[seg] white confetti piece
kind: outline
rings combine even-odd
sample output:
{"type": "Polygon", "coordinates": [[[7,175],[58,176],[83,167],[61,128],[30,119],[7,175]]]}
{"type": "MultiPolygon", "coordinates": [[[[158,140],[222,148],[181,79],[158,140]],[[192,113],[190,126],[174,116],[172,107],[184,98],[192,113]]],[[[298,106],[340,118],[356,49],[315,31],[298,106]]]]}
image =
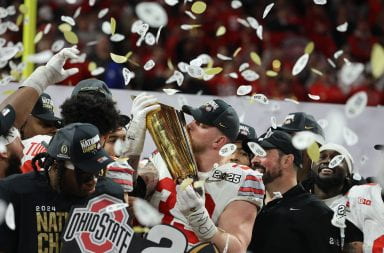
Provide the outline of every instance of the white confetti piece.
{"type": "Polygon", "coordinates": [[[186,16],[187,15],[194,20],[196,19],[196,16],[191,12],[187,10],[185,12],[186,16]]]}
{"type": "Polygon", "coordinates": [[[306,66],[308,62],[309,58],[309,54],[303,54],[296,62],[292,70],[292,75],[295,76],[299,74],[306,66]]]}
{"type": "Polygon", "coordinates": [[[267,5],[263,13],[263,18],[262,16],[263,20],[269,13],[273,7],[274,5],[274,3],[270,3],[272,4],[267,5]]]}
{"type": "Polygon", "coordinates": [[[148,32],[147,34],[146,32],[145,39],[145,43],[150,46],[153,46],[156,42],[155,36],[150,32],[148,32]]]}
{"type": "Polygon", "coordinates": [[[65,1],[69,4],[74,4],[78,1],[76,0],[67,0],[65,1]]]}
{"type": "Polygon", "coordinates": [[[337,59],[343,54],[343,50],[339,50],[337,51],[333,54],[333,56],[336,60],[337,59]]]}
{"type": "Polygon", "coordinates": [[[250,64],[249,66],[249,63],[245,63],[247,62],[243,63],[239,66],[239,72],[245,71],[244,70],[249,68],[250,64]]]}
{"type": "Polygon", "coordinates": [[[92,77],[93,76],[97,76],[103,73],[104,73],[105,69],[103,67],[99,67],[95,69],[91,72],[92,77]]]}
{"type": "Polygon", "coordinates": [[[0,23],[0,35],[4,34],[6,31],[8,27],[7,23],[0,23]]]}
{"type": "Polygon", "coordinates": [[[362,178],[362,176],[357,172],[354,173],[352,178],[356,181],[360,181],[362,178]]]}
{"type": "Polygon", "coordinates": [[[89,46],[87,47],[92,46],[93,46],[99,43],[98,42],[97,40],[95,41],[91,41],[86,44],[86,46],[89,46]]]}
{"type": "Polygon", "coordinates": [[[109,212],[108,213],[117,211],[127,208],[129,205],[126,203],[118,203],[109,205],[105,208],[105,212],[109,212]]]}
{"type": "Polygon", "coordinates": [[[341,164],[344,159],[344,156],[342,155],[338,155],[334,157],[333,157],[331,161],[329,163],[328,167],[330,168],[334,168],[341,164]]]}
{"type": "Polygon", "coordinates": [[[74,25],[76,24],[73,18],[69,16],[61,16],[61,20],[72,26],[76,26],[74,25]]]}
{"type": "Polygon", "coordinates": [[[42,38],[43,36],[43,34],[40,30],[35,36],[34,40],[34,44],[38,43],[42,38]]]}
{"type": "Polygon", "coordinates": [[[252,90],[252,86],[250,85],[242,85],[238,87],[237,91],[237,95],[242,96],[249,94],[252,90]]]}
{"type": "Polygon", "coordinates": [[[51,23],[48,23],[44,28],[44,29],[43,33],[46,34],[48,34],[51,29],[52,26],[51,23]]]}
{"type": "Polygon", "coordinates": [[[337,26],[336,29],[337,31],[342,32],[346,32],[348,28],[348,22],[346,22],[342,24],[337,26]]]}
{"type": "Polygon", "coordinates": [[[211,56],[207,54],[201,54],[197,57],[201,59],[203,66],[204,64],[208,64],[212,62],[213,62],[213,60],[211,56]]]}
{"type": "Polygon", "coordinates": [[[163,26],[160,26],[158,29],[156,36],[156,43],[157,45],[160,37],[160,36],[163,26]]]}
{"type": "Polygon", "coordinates": [[[318,95],[308,94],[308,97],[313,100],[320,100],[320,96],[318,95]]]}
{"type": "Polygon", "coordinates": [[[180,1],[176,0],[165,0],[165,3],[170,6],[174,6],[180,1]]]}
{"type": "Polygon", "coordinates": [[[133,203],[133,208],[135,216],[139,222],[141,224],[148,227],[152,227],[161,223],[162,217],[162,215],[152,206],[146,201],[142,199],[138,198],[136,198],[133,203]]]}
{"type": "Polygon", "coordinates": [[[168,89],[166,88],[163,89],[164,93],[166,93],[168,95],[173,95],[179,92],[180,92],[180,90],[169,88],[168,89]]]}
{"type": "Polygon", "coordinates": [[[105,8],[99,11],[97,17],[98,15],[98,19],[100,19],[104,17],[109,11],[109,8],[105,8]]]}
{"type": "Polygon", "coordinates": [[[73,16],[73,19],[76,19],[81,13],[81,7],[78,7],[75,12],[73,16]]]}
{"type": "Polygon", "coordinates": [[[229,144],[225,144],[219,151],[219,155],[224,157],[228,156],[232,154],[236,151],[237,148],[235,144],[231,143],[227,143],[229,144]]]}
{"type": "Polygon", "coordinates": [[[53,52],[57,52],[61,50],[64,46],[65,45],[65,41],[63,40],[58,40],[56,41],[52,44],[51,49],[53,52]]]}
{"type": "Polygon", "coordinates": [[[229,57],[219,53],[217,54],[217,58],[223,61],[228,61],[232,60],[232,57],[229,57]]]}
{"type": "Polygon", "coordinates": [[[89,6],[91,6],[91,7],[95,5],[95,1],[97,0],[89,0],[89,6]]]}
{"type": "Polygon", "coordinates": [[[129,83],[131,79],[131,73],[129,69],[127,68],[123,68],[122,73],[123,74],[124,82],[124,83],[126,87],[129,83]]]}
{"type": "Polygon", "coordinates": [[[232,72],[228,74],[228,76],[234,79],[238,79],[238,74],[236,72],[232,72]]]}
{"type": "Polygon", "coordinates": [[[248,142],[247,144],[250,149],[255,156],[264,157],[266,156],[266,152],[258,143],[254,142],[248,142]]]}
{"type": "Polygon", "coordinates": [[[215,75],[211,75],[204,73],[203,78],[204,81],[208,81],[212,79],[215,75]]]}
{"type": "Polygon", "coordinates": [[[19,27],[13,22],[12,21],[8,21],[7,24],[9,30],[14,32],[18,32],[19,31],[19,27]]]}
{"type": "Polygon", "coordinates": [[[19,51],[19,49],[15,46],[11,46],[13,47],[5,47],[1,48],[0,53],[0,61],[7,61],[13,58],[19,51]]]}
{"type": "Polygon", "coordinates": [[[290,102],[296,104],[300,104],[297,100],[288,98],[285,98],[284,101],[290,102]]]}
{"type": "Polygon", "coordinates": [[[196,58],[190,61],[189,65],[191,65],[199,67],[203,64],[202,59],[199,57],[196,58]]]}
{"type": "Polygon", "coordinates": [[[0,48],[2,48],[6,43],[6,39],[2,38],[0,38],[0,48]]]}
{"type": "Polygon", "coordinates": [[[260,25],[259,24],[257,20],[253,17],[247,17],[247,19],[246,19],[248,23],[253,29],[257,30],[260,25]]]}
{"type": "Polygon", "coordinates": [[[112,41],[115,42],[119,42],[124,40],[125,38],[125,36],[121,34],[117,33],[116,33],[114,34],[110,37],[111,42],[112,41]]]}
{"type": "Polygon", "coordinates": [[[146,23],[141,24],[138,28],[137,33],[138,34],[141,36],[146,36],[144,35],[148,32],[149,28],[149,25],[146,23]]]}
{"type": "Polygon", "coordinates": [[[155,65],[155,62],[151,59],[149,60],[145,63],[143,69],[144,67],[144,70],[148,71],[152,69],[155,65]]]}
{"type": "Polygon", "coordinates": [[[166,84],[171,83],[176,81],[179,87],[180,86],[181,86],[184,80],[184,75],[179,71],[175,70],[172,76],[166,80],[166,84]]]}
{"type": "Polygon", "coordinates": [[[242,2],[238,0],[234,0],[232,1],[231,2],[231,6],[233,9],[237,9],[241,7],[242,6],[242,2]]]}
{"type": "Polygon", "coordinates": [[[343,130],[343,136],[345,141],[348,146],[352,146],[358,143],[359,139],[357,135],[357,134],[347,127],[344,127],[343,130]]]}
{"type": "Polygon", "coordinates": [[[262,40],[263,40],[263,26],[261,25],[260,24],[257,28],[256,33],[259,39],[262,40]]]}
{"type": "Polygon", "coordinates": [[[334,68],[336,68],[336,65],[332,59],[328,58],[327,59],[328,63],[334,68]]]}
{"type": "Polygon", "coordinates": [[[191,30],[196,28],[200,26],[201,25],[195,25],[183,24],[179,27],[183,30],[191,30]]]}
{"type": "Polygon", "coordinates": [[[103,33],[108,34],[106,35],[110,35],[112,34],[111,30],[111,26],[110,22],[106,21],[105,20],[102,24],[102,29],[103,33]]]}
{"type": "Polygon", "coordinates": [[[249,23],[245,20],[240,18],[235,19],[237,20],[237,22],[244,26],[248,28],[250,27],[249,23]]]}
{"type": "Polygon", "coordinates": [[[187,68],[189,65],[187,63],[183,62],[179,62],[177,66],[178,66],[179,70],[184,73],[187,73],[187,68]]]}
{"type": "Polygon", "coordinates": [[[322,127],[320,128],[325,129],[328,125],[328,120],[324,119],[320,119],[316,122],[322,127]]]}
{"type": "Polygon", "coordinates": [[[276,117],[272,116],[271,119],[270,118],[272,128],[275,129],[277,128],[276,117]]]}
{"type": "Polygon", "coordinates": [[[363,73],[364,69],[364,64],[360,63],[351,63],[349,64],[344,64],[341,69],[339,73],[339,77],[342,84],[348,86],[354,83],[360,76],[363,73]]]}
{"type": "Polygon", "coordinates": [[[191,77],[199,79],[203,77],[204,73],[204,71],[201,67],[192,65],[189,65],[187,68],[187,72],[191,77]]]}
{"type": "Polygon", "coordinates": [[[318,5],[325,5],[327,2],[327,0],[314,0],[314,3],[318,5]]]}
{"type": "Polygon", "coordinates": [[[153,28],[157,28],[161,26],[166,26],[168,22],[168,17],[166,12],[162,5],[156,2],[144,2],[140,1],[135,7],[135,11],[139,19],[143,20],[146,23],[151,27],[153,28]]]}
{"type": "Polygon", "coordinates": [[[292,138],[292,144],[296,149],[300,150],[304,150],[311,146],[315,141],[316,139],[313,133],[309,131],[299,131],[301,132],[297,132],[292,138]]]}
{"type": "Polygon", "coordinates": [[[361,114],[364,110],[366,106],[368,101],[368,97],[366,92],[365,91],[361,91],[351,96],[346,103],[345,108],[345,113],[348,118],[354,118],[361,114]]]}
{"type": "Polygon", "coordinates": [[[8,6],[6,10],[9,17],[10,16],[17,14],[16,13],[16,9],[14,5],[9,5],[11,6],[8,6]]]}
{"type": "Polygon", "coordinates": [[[254,100],[259,103],[264,104],[269,104],[269,100],[268,99],[264,94],[258,93],[259,94],[255,94],[252,96],[252,100],[254,100]]]}
{"type": "Polygon", "coordinates": [[[6,9],[2,7],[0,7],[0,19],[5,18],[7,17],[8,13],[6,9]]]}
{"type": "Polygon", "coordinates": [[[249,69],[244,71],[241,74],[244,79],[250,82],[257,80],[260,76],[254,71],[249,69]]]}
{"type": "Polygon", "coordinates": [[[16,226],[15,221],[15,215],[14,208],[12,203],[9,203],[9,204],[6,210],[5,216],[5,220],[6,224],[11,230],[15,230],[16,226]]]}
{"type": "Polygon", "coordinates": [[[131,32],[134,33],[138,33],[139,29],[144,23],[142,20],[138,20],[134,22],[133,23],[131,27],[131,32]]]}

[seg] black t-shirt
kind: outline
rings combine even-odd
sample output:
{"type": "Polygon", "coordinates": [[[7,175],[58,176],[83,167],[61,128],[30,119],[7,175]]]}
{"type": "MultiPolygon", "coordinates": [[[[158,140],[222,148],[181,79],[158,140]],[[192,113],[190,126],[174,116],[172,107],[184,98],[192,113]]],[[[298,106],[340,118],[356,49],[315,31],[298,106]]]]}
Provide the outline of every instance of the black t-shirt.
{"type": "Polygon", "coordinates": [[[0,226],[0,251],[11,252],[59,252],[61,247],[61,233],[64,227],[66,219],[70,210],[73,205],[83,205],[87,203],[89,199],[104,193],[123,200],[123,190],[121,186],[106,178],[99,178],[96,187],[96,191],[90,196],[82,198],[60,194],[52,190],[44,174],[36,175],[35,172],[19,175],[14,175],[0,181],[0,199],[13,203],[15,214],[15,219],[16,229],[13,231],[9,229],[4,221],[0,226]]]}
{"type": "Polygon", "coordinates": [[[290,252],[300,253],[321,252],[328,253],[337,252],[341,252],[339,230],[331,224],[333,212],[320,200],[310,194],[299,184],[292,188],[284,194],[282,198],[274,200],[265,205],[257,216],[253,230],[252,240],[249,246],[248,250],[259,253],[290,252]]]}

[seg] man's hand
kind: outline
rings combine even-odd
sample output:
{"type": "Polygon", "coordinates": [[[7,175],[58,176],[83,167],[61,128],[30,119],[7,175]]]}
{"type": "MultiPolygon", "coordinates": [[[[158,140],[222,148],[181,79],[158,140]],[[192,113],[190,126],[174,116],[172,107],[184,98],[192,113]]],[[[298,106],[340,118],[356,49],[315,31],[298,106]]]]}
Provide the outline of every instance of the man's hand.
{"type": "Polygon", "coordinates": [[[79,50],[75,47],[65,48],[60,51],[60,52],[56,54],[49,60],[45,66],[40,66],[24,81],[23,86],[28,86],[33,88],[37,91],[40,96],[48,85],[54,84],[63,80],[72,75],[77,73],[79,70],[78,68],[62,69],[67,59],[71,58],[72,59],[78,59],[79,50]]]}
{"type": "Polygon", "coordinates": [[[196,233],[200,240],[205,241],[210,241],[214,236],[218,230],[209,215],[204,205],[204,200],[189,184],[184,190],[180,185],[176,186],[177,196],[177,204],[180,210],[184,215],[187,219],[194,232],[196,233]]]}

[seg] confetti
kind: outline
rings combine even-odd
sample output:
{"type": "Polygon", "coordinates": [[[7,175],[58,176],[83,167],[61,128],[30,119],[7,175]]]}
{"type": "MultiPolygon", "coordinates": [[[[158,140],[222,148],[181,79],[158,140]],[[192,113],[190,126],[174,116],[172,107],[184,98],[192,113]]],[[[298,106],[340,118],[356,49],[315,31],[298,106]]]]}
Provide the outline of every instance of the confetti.
{"type": "Polygon", "coordinates": [[[11,16],[16,14],[16,9],[14,5],[9,5],[11,6],[8,6],[6,10],[8,14],[8,16],[11,16]]]}
{"type": "Polygon", "coordinates": [[[13,79],[12,76],[4,76],[3,74],[3,78],[4,79],[0,80],[0,86],[5,86],[9,84],[10,84],[10,83],[12,80],[13,79]]]}
{"type": "Polygon", "coordinates": [[[113,54],[115,53],[110,53],[110,56],[112,60],[116,63],[124,63],[128,60],[127,57],[121,55],[113,54]]]}
{"type": "Polygon", "coordinates": [[[168,58],[167,61],[167,65],[170,70],[173,70],[174,69],[171,59],[168,58]]]}
{"type": "Polygon", "coordinates": [[[123,76],[124,80],[124,83],[126,87],[129,83],[131,79],[131,73],[129,69],[124,67],[122,71],[123,76]]]}
{"type": "Polygon", "coordinates": [[[339,50],[337,51],[333,54],[333,56],[336,60],[337,59],[343,54],[343,50],[339,50]]]}
{"type": "Polygon", "coordinates": [[[322,127],[320,128],[325,129],[328,125],[328,121],[325,119],[320,119],[316,122],[322,127]]]}
{"type": "Polygon", "coordinates": [[[5,47],[1,48],[0,53],[0,61],[7,61],[13,58],[19,51],[19,49],[15,46],[11,46],[13,47],[5,47]]]}
{"type": "Polygon", "coordinates": [[[92,61],[92,63],[91,61],[88,65],[88,70],[91,72],[97,68],[97,67],[96,63],[92,61]]]}
{"type": "Polygon", "coordinates": [[[237,9],[241,7],[242,6],[242,2],[237,0],[233,0],[232,2],[231,0],[231,6],[233,9],[237,9]]]}
{"type": "Polygon", "coordinates": [[[263,26],[261,25],[259,25],[256,31],[256,33],[259,39],[262,40],[263,40],[263,35],[262,37],[263,31],[263,26]]]}
{"type": "Polygon", "coordinates": [[[358,143],[359,139],[356,133],[352,131],[352,130],[345,126],[343,129],[343,136],[345,141],[348,146],[352,146],[358,143]]]}
{"type": "Polygon", "coordinates": [[[384,49],[379,43],[375,43],[372,48],[370,61],[372,70],[372,74],[374,78],[379,78],[384,72],[384,49]]]}
{"type": "Polygon", "coordinates": [[[348,23],[346,22],[336,27],[336,30],[340,32],[346,32],[348,28],[348,23]]]}
{"type": "Polygon", "coordinates": [[[105,8],[101,10],[100,10],[97,16],[98,16],[99,19],[103,18],[109,11],[109,8],[105,8]]]}
{"type": "Polygon", "coordinates": [[[290,102],[296,104],[300,104],[297,100],[288,98],[285,98],[284,101],[290,102]]]}
{"type": "Polygon", "coordinates": [[[257,30],[260,25],[259,24],[257,20],[253,17],[247,17],[247,22],[250,26],[251,27],[256,30],[257,30]]]}
{"type": "Polygon", "coordinates": [[[80,15],[81,11],[81,7],[78,7],[75,12],[73,16],[73,19],[75,19],[80,15]]]}
{"type": "Polygon", "coordinates": [[[180,90],[174,89],[169,88],[169,89],[164,88],[163,91],[168,95],[173,95],[177,93],[178,92],[180,92],[180,90]]]}
{"type": "Polygon", "coordinates": [[[72,29],[72,28],[69,24],[65,23],[61,24],[58,26],[58,28],[59,30],[64,33],[65,32],[71,31],[72,29]]]}
{"type": "Polygon", "coordinates": [[[215,75],[209,75],[205,73],[204,72],[203,79],[204,81],[208,81],[212,79],[215,75]]]}
{"type": "Polygon", "coordinates": [[[244,79],[250,82],[257,80],[260,77],[255,71],[251,70],[248,69],[248,70],[243,71],[241,74],[244,79]]]}
{"type": "Polygon", "coordinates": [[[314,68],[311,68],[311,71],[320,76],[324,75],[323,74],[323,73],[318,70],[314,68]]]}
{"type": "Polygon", "coordinates": [[[1,23],[0,26],[0,35],[4,34],[6,31],[8,26],[7,23],[1,23]]]}
{"type": "Polygon", "coordinates": [[[216,36],[218,37],[224,35],[226,32],[226,28],[224,26],[220,26],[217,30],[216,32],[216,36]]]}
{"type": "Polygon", "coordinates": [[[264,157],[265,157],[267,153],[266,152],[258,143],[252,142],[248,142],[247,144],[250,149],[255,156],[264,157]]]}
{"type": "Polygon", "coordinates": [[[135,11],[139,19],[140,19],[145,23],[147,23],[150,27],[155,28],[157,28],[161,26],[166,26],[168,22],[168,18],[167,14],[165,10],[159,3],[153,2],[142,2],[138,4],[137,4],[135,8],[135,11]]]}
{"type": "Polygon", "coordinates": [[[162,217],[162,215],[152,206],[146,201],[142,199],[138,198],[136,198],[133,203],[133,208],[135,216],[139,222],[141,224],[148,227],[152,227],[161,223],[162,217]]]}
{"type": "Polygon", "coordinates": [[[307,149],[307,153],[309,157],[313,162],[317,162],[318,161],[320,157],[320,153],[318,144],[315,142],[311,144],[307,149]]]}
{"type": "Polygon", "coordinates": [[[309,58],[309,54],[306,53],[300,57],[296,62],[292,70],[292,75],[295,76],[299,74],[306,66],[308,62],[309,58]]]}
{"type": "Polygon", "coordinates": [[[207,54],[201,54],[197,57],[201,59],[203,65],[204,64],[209,64],[213,63],[213,61],[212,57],[207,54]]]}
{"type": "Polygon", "coordinates": [[[116,33],[114,34],[110,37],[111,42],[112,41],[115,42],[119,42],[124,40],[125,38],[125,36],[121,34],[117,33],[116,33]]]}
{"type": "Polygon", "coordinates": [[[144,70],[148,71],[152,69],[155,65],[155,63],[152,59],[150,60],[149,60],[145,63],[143,69],[144,67],[144,70]]]}
{"type": "Polygon", "coordinates": [[[6,210],[5,215],[5,220],[6,224],[10,230],[15,230],[16,226],[15,221],[15,217],[14,208],[12,203],[9,203],[9,204],[6,210]]]}
{"type": "Polygon", "coordinates": [[[234,56],[235,58],[242,49],[241,47],[238,47],[233,54],[233,58],[234,56]]]}
{"type": "Polygon", "coordinates": [[[344,156],[342,155],[338,155],[334,157],[333,157],[331,161],[329,163],[328,167],[330,168],[334,168],[341,164],[341,163],[344,159],[344,156]]]}
{"type": "Polygon", "coordinates": [[[42,39],[43,35],[42,31],[40,31],[35,35],[34,42],[36,44],[42,39]]]}
{"type": "Polygon", "coordinates": [[[300,150],[304,150],[308,148],[315,142],[316,138],[315,139],[315,134],[309,131],[299,131],[301,132],[297,132],[292,138],[292,144],[296,149],[300,150]]]}
{"type": "Polygon", "coordinates": [[[187,72],[190,76],[198,79],[202,78],[204,74],[204,70],[200,67],[199,66],[189,65],[187,68],[187,72]]]}
{"type": "Polygon", "coordinates": [[[179,62],[177,66],[178,66],[179,70],[184,73],[187,73],[187,68],[189,65],[187,63],[183,62],[179,62]]]}
{"type": "Polygon", "coordinates": [[[250,55],[250,57],[254,63],[260,66],[261,64],[261,60],[259,55],[255,52],[251,52],[250,55]]]}
{"type": "Polygon", "coordinates": [[[240,65],[239,68],[239,72],[241,72],[245,70],[246,69],[248,69],[250,65],[248,64],[250,63],[244,63],[240,65]]]}
{"type": "Polygon", "coordinates": [[[254,100],[259,103],[264,104],[269,104],[269,101],[267,97],[263,94],[256,94],[252,96],[252,100],[254,100]]]}
{"type": "Polygon", "coordinates": [[[304,51],[306,55],[307,53],[308,55],[312,53],[315,47],[315,45],[313,41],[309,42],[306,46],[304,51]]]}
{"type": "Polygon", "coordinates": [[[185,180],[184,178],[180,185],[180,188],[183,190],[185,190],[187,186],[191,185],[193,183],[193,179],[191,178],[186,178],[185,180]]]}
{"type": "Polygon", "coordinates": [[[63,40],[58,40],[56,41],[52,44],[51,49],[53,52],[57,52],[61,50],[64,46],[65,45],[65,41],[63,40]]]}
{"type": "Polygon", "coordinates": [[[216,75],[220,73],[221,71],[222,73],[223,68],[219,67],[215,67],[213,68],[209,68],[205,70],[205,74],[210,75],[216,75]]]}
{"type": "Polygon", "coordinates": [[[25,4],[21,4],[19,7],[19,11],[23,14],[26,14],[28,10],[27,6],[25,4]]]}
{"type": "Polygon", "coordinates": [[[115,18],[111,17],[110,20],[110,31],[112,35],[115,34],[116,30],[116,22],[115,18]]]}
{"type": "Polygon", "coordinates": [[[195,17],[197,16],[193,15],[193,13],[187,10],[185,10],[184,13],[194,20],[197,18],[195,17]]]}
{"type": "Polygon", "coordinates": [[[104,73],[105,69],[103,67],[99,67],[97,68],[92,71],[91,70],[91,75],[93,76],[97,76],[103,73],[104,73]]]}
{"type": "Polygon", "coordinates": [[[268,70],[267,72],[266,70],[266,76],[271,77],[275,77],[279,74],[278,73],[272,70],[268,70]]]}
{"type": "Polygon", "coordinates": [[[172,76],[166,80],[166,84],[171,83],[175,81],[177,82],[178,86],[181,86],[183,81],[184,81],[184,75],[180,72],[176,70],[175,70],[172,76]]]}
{"type": "Polygon", "coordinates": [[[1,48],[6,44],[6,40],[4,38],[0,38],[0,48],[1,48]]]}
{"type": "Polygon", "coordinates": [[[232,154],[236,151],[237,148],[235,144],[231,143],[227,143],[229,144],[225,144],[219,151],[219,155],[224,157],[228,156],[232,154]]]}
{"type": "Polygon", "coordinates": [[[0,8],[0,19],[6,18],[8,14],[5,8],[1,7],[0,8]]]}
{"type": "Polygon", "coordinates": [[[243,96],[249,94],[252,90],[252,86],[250,85],[242,85],[238,87],[237,91],[237,95],[239,96],[243,96]]]}
{"type": "Polygon", "coordinates": [[[320,5],[325,5],[327,2],[327,0],[313,0],[315,4],[320,5]]]}
{"type": "Polygon", "coordinates": [[[102,30],[105,34],[110,35],[111,33],[111,26],[110,22],[106,21],[105,20],[102,24],[102,30]]]}
{"type": "Polygon", "coordinates": [[[164,26],[160,26],[158,29],[156,36],[156,45],[158,43],[160,36],[161,31],[163,27],[164,26]]]}
{"type": "Polygon", "coordinates": [[[272,115],[271,120],[270,118],[272,128],[275,129],[277,128],[276,118],[273,116],[272,115]]]}
{"type": "Polygon", "coordinates": [[[165,0],[165,3],[170,6],[174,6],[180,1],[176,0],[165,0]]]}
{"type": "Polygon", "coordinates": [[[263,13],[263,14],[262,18],[264,19],[269,13],[273,7],[274,5],[274,3],[270,3],[272,4],[267,5],[263,13]]]}
{"type": "Polygon", "coordinates": [[[19,31],[19,27],[14,23],[10,21],[8,21],[7,24],[9,30],[14,32],[18,32],[19,31]]]}
{"type": "Polygon", "coordinates": [[[191,11],[196,14],[200,14],[204,13],[207,7],[206,3],[201,1],[198,1],[194,2],[191,8],[191,11]]]}
{"type": "Polygon", "coordinates": [[[131,32],[134,33],[138,33],[139,29],[144,23],[142,20],[138,20],[134,22],[133,23],[131,27],[131,32]]]}
{"type": "Polygon", "coordinates": [[[219,53],[217,54],[217,58],[223,61],[228,61],[232,60],[232,58],[219,53]]]}
{"type": "Polygon", "coordinates": [[[44,29],[43,33],[46,34],[48,34],[51,29],[52,26],[49,22],[44,28],[44,29]]]}
{"type": "Polygon", "coordinates": [[[364,70],[364,64],[360,63],[351,63],[349,64],[344,64],[341,69],[339,73],[340,80],[343,85],[347,85],[348,86],[355,82],[363,72],[364,70]]]}
{"type": "Polygon", "coordinates": [[[74,25],[76,24],[73,18],[69,16],[61,16],[61,20],[72,26],[76,26],[74,25]]]}
{"type": "Polygon", "coordinates": [[[150,46],[154,45],[156,42],[155,36],[150,32],[148,32],[145,36],[145,43],[150,46]]]}
{"type": "Polygon", "coordinates": [[[74,4],[78,1],[76,0],[67,0],[65,1],[69,4],[74,4]]]}
{"type": "Polygon", "coordinates": [[[68,32],[64,32],[64,37],[66,40],[68,42],[72,44],[78,44],[78,38],[76,34],[75,33],[71,31],[66,31],[68,32]]]}
{"type": "Polygon", "coordinates": [[[89,0],[89,6],[91,6],[91,7],[95,5],[95,1],[97,0],[89,0]]]}
{"type": "Polygon", "coordinates": [[[105,212],[109,213],[121,210],[127,208],[129,205],[126,203],[118,203],[109,205],[105,208],[105,212]]]}
{"type": "Polygon", "coordinates": [[[194,24],[192,25],[188,24],[184,24],[179,27],[183,30],[191,30],[195,28],[197,28],[201,26],[200,24],[194,24]]]}
{"type": "Polygon", "coordinates": [[[232,72],[228,74],[228,76],[234,79],[237,79],[238,78],[238,74],[236,72],[232,72]]]}
{"type": "Polygon", "coordinates": [[[313,100],[320,100],[320,96],[319,95],[315,95],[311,94],[308,93],[308,97],[313,100]]]}
{"type": "Polygon", "coordinates": [[[201,58],[199,57],[196,58],[192,60],[191,60],[189,65],[192,65],[200,67],[203,63],[201,58]]]}
{"type": "Polygon", "coordinates": [[[336,68],[336,64],[333,62],[334,61],[329,58],[327,58],[328,63],[334,68],[336,68]]]}
{"type": "Polygon", "coordinates": [[[250,27],[249,23],[245,20],[240,18],[235,19],[237,20],[237,22],[248,28],[250,27]]]}

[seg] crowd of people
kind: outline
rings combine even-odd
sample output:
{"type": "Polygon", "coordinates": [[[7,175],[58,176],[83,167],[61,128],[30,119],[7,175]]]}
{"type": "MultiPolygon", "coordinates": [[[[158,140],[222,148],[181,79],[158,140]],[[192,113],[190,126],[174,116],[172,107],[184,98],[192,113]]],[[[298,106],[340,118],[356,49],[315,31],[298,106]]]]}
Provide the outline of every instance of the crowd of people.
{"type": "MultiPolygon", "coordinates": [[[[243,0],[240,8],[231,7],[231,1],[224,2],[217,0],[208,1],[206,11],[193,19],[184,12],[191,9],[191,0],[172,5],[165,1],[154,1],[160,4],[167,14],[167,24],[162,28],[158,42],[151,46],[144,44],[137,46],[139,36],[132,31],[132,25],[139,19],[136,8],[140,1],[96,1],[91,7],[88,1],[38,1],[37,32],[44,31],[49,23],[51,28],[36,45],[38,53],[51,48],[55,41],[64,40],[63,33],[57,28],[63,23],[62,16],[73,17],[80,6],[81,14],[74,18],[75,24],[72,28],[78,38],[78,47],[86,54],[85,61],[71,64],[81,69],[79,73],[59,83],[65,85],[74,85],[81,80],[92,77],[89,66],[91,62],[106,70],[93,77],[103,80],[110,88],[160,91],[164,88],[174,88],[186,93],[201,93],[209,95],[236,95],[236,91],[240,85],[252,85],[252,93],[262,93],[273,99],[291,98],[301,101],[336,103],[345,103],[350,96],[359,91],[365,91],[368,95],[368,105],[374,106],[384,104],[383,77],[372,75],[371,54],[374,43],[384,44],[384,21],[383,2],[379,0],[364,1],[358,0],[328,1],[326,5],[318,5],[309,0],[290,1],[286,0],[277,0],[267,17],[262,18],[263,11],[270,1],[259,1],[243,0]],[[184,82],[180,87],[174,83],[165,83],[174,71],[170,66],[177,70],[180,62],[188,63],[203,53],[212,57],[215,66],[222,67],[223,71],[207,81],[185,75],[184,82]],[[314,42],[314,48],[306,68],[299,75],[292,75],[292,69],[297,59],[304,54],[305,49],[309,42],[314,42]],[[109,20],[112,16],[116,21],[116,32],[125,36],[124,40],[117,42],[111,41],[110,35],[103,32],[102,23],[109,20]],[[252,70],[256,71],[260,79],[249,81],[244,79],[239,68],[244,63],[249,63],[252,70]],[[342,85],[344,79],[342,75],[350,76],[344,72],[344,66],[349,62],[358,64],[350,72],[360,72],[359,76],[342,85]],[[263,27],[261,40],[253,28],[244,26],[250,16],[263,27]],[[128,62],[121,64],[114,62],[110,56],[111,52],[122,56],[132,51],[128,62]],[[126,66],[135,76],[128,85],[124,85],[122,70],[126,66]],[[255,52],[261,57],[261,65],[254,64],[249,56],[251,52],[255,52]],[[151,70],[145,71],[142,67],[150,58],[157,64],[151,70]],[[180,29],[183,24],[198,24],[202,26],[189,30],[180,29]],[[226,32],[221,36],[215,36],[220,26],[226,27],[226,32]],[[102,18],[97,17],[104,8],[108,8],[108,13],[102,18]],[[344,24],[348,25],[346,29],[338,32],[337,27],[344,24]],[[221,60],[218,55],[230,56],[231,60],[221,60]],[[278,76],[266,75],[268,70],[274,71],[278,76]],[[312,100],[307,94],[319,96],[318,100],[312,100]],[[235,50],[242,48],[234,57],[235,50]]],[[[15,43],[21,40],[21,32],[7,31],[2,37],[15,43]]],[[[19,1],[3,1],[8,5],[12,4],[19,5],[19,1]]],[[[159,28],[149,28],[151,33],[156,34],[159,28]]]]}
{"type": "MultiPolygon", "coordinates": [[[[239,122],[236,110],[222,99],[214,99],[198,107],[184,105],[180,110],[194,118],[185,127],[190,143],[197,171],[186,178],[176,178],[167,160],[179,155],[180,150],[175,149],[169,158],[157,150],[144,162],[141,155],[145,141],[148,114],[163,110],[155,97],[144,93],[134,97],[130,117],[121,115],[105,82],[97,79],[81,80],[61,106],[61,118],[54,117],[52,99],[43,90],[77,73],[79,69],[65,67],[65,61],[79,58],[79,49],[73,47],[63,49],[49,60],[47,64],[36,69],[22,84],[20,88],[0,103],[0,252],[142,252],[145,243],[152,247],[160,246],[165,250],[186,241],[186,246],[181,252],[378,252],[384,251],[384,190],[381,184],[355,175],[353,158],[344,146],[327,142],[321,127],[312,115],[302,112],[293,112],[278,126],[272,126],[264,133],[258,136],[253,127],[239,122]],[[299,148],[294,139],[304,131],[310,131],[312,138],[311,145],[299,148]],[[316,160],[307,150],[313,145],[318,147],[319,156],[316,160]],[[176,242],[163,241],[178,233],[182,235],[176,242]],[[151,226],[158,229],[155,237],[144,228],[151,226]],[[143,199],[149,202],[140,209],[134,209],[143,199]],[[167,226],[163,227],[157,224],[170,226],[179,232],[167,233],[167,226]],[[139,231],[132,227],[145,227],[139,231]],[[123,219],[127,211],[129,219],[123,219]]],[[[374,148],[383,153],[384,144],[377,144],[374,148]]],[[[166,135],[163,129],[156,128],[164,139],[166,135]]],[[[181,163],[175,170],[187,170],[181,163]]],[[[181,137],[173,141],[182,142],[181,137]]]]}

